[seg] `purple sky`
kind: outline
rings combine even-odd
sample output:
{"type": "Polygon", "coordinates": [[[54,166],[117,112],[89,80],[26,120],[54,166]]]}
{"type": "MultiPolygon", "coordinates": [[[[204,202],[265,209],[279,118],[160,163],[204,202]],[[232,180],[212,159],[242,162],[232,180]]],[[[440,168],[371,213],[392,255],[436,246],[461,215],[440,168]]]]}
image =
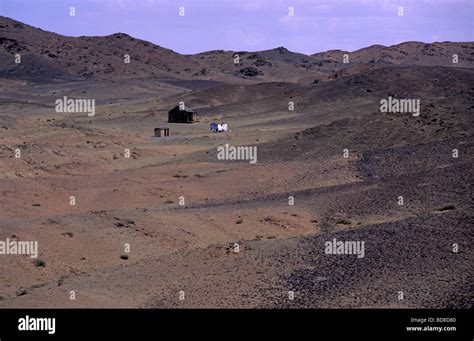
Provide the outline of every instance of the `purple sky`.
{"type": "Polygon", "coordinates": [[[106,35],[118,32],[123,32],[181,53],[195,53],[214,49],[235,50],[261,50],[284,46],[290,50],[308,54],[337,48],[351,51],[374,44],[392,45],[400,42],[413,40],[426,42],[441,41],[473,41],[474,0],[288,0],[0,0],[0,14],[49,31],[71,36],[90,35],[106,35]],[[70,5],[76,7],[76,17],[69,16],[70,5]],[[178,9],[182,5],[186,11],[184,17],[178,16],[178,9]],[[403,6],[404,16],[397,16],[398,6],[403,6]],[[288,7],[294,7],[294,16],[288,16],[288,7]]]}

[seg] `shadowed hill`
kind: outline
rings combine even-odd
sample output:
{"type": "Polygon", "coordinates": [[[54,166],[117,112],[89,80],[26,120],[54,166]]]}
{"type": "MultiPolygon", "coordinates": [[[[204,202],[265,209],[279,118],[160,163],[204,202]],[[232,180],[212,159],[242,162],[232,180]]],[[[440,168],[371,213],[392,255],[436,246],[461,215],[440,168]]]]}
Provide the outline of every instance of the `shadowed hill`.
{"type": "Polygon", "coordinates": [[[145,78],[152,77],[162,77],[185,78],[191,74],[191,70],[196,71],[200,69],[199,65],[188,58],[172,51],[142,40],[120,33],[102,37],[68,37],[46,31],[26,25],[4,17],[0,17],[0,57],[2,61],[0,68],[0,75],[5,77],[43,81],[47,79],[108,79],[118,77],[145,78]],[[18,65],[14,63],[14,56],[18,52],[22,57],[22,63],[18,65]],[[126,55],[130,55],[130,63],[125,62],[126,55]]]}

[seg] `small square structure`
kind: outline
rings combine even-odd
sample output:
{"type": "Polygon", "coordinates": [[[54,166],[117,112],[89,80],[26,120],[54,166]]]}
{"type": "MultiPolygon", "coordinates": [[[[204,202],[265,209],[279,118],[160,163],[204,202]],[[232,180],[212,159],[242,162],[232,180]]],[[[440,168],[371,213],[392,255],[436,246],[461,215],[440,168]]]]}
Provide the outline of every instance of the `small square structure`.
{"type": "Polygon", "coordinates": [[[165,137],[169,136],[169,128],[155,128],[154,131],[154,136],[157,137],[165,137]]]}

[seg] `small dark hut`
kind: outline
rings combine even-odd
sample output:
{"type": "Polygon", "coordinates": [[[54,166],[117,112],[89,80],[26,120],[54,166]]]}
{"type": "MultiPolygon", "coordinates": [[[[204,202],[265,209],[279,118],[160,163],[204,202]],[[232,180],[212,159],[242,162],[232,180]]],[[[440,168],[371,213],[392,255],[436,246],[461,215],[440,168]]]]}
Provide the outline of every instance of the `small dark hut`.
{"type": "Polygon", "coordinates": [[[169,128],[155,128],[154,131],[154,136],[157,137],[165,137],[169,136],[169,128]]]}
{"type": "Polygon", "coordinates": [[[195,117],[196,115],[195,111],[194,111],[189,108],[180,109],[180,107],[176,106],[168,112],[168,122],[171,123],[191,123],[195,121],[195,117]]]}

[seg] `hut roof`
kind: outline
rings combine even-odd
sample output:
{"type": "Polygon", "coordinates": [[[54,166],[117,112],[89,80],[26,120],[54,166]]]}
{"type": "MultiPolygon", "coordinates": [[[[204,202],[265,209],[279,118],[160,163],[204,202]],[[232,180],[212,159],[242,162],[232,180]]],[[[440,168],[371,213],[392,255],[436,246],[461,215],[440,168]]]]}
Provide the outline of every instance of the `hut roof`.
{"type": "Polygon", "coordinates": [[[174,107],[168,112],[180,111],[184,111],[188,112],[195,113],[195,111],[189,107],[185,106],[184,105],[184,109],[180,109],[179,105],[178,105],[174,107]]]}

